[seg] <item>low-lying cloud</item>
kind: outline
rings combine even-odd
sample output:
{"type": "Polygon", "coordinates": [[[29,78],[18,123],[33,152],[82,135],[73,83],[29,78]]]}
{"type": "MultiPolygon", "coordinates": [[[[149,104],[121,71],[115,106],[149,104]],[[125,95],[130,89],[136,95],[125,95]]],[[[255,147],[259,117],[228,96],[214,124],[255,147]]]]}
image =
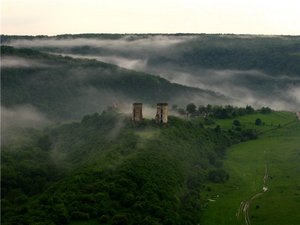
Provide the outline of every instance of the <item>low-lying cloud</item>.
{"type": "Polygon", "coordinates": [[[147,66],[147,59],[135,59],[118,56],[113,56],[89,55],[71,54],[59,53],[55,53],[55,55],[67,56],[69,57],[83,59],[92,59],[103,62],[120,66],[121,67],[128,69],[143,71],[147,66]]]}
{"type": "Polygon", "coordinates": [[[35,67],[33,68],[40,67],[47,67],[47,65],[39,61],[35,60],[28,59],[19,57],[6,56],[2,56],[1,59],[1,68],[30,68],[35,67]]]}
{"type": "Polygon", "coordinates": [[[44,126],[48,125],[52,122],[47,118],[47,116],[34,107],[30,105],[18,105],[20,106],[9,107],[1,106],[1,128],[2,132],[10,128],[40,128],[44,126]]]}
{"type": "Polygon", "coordinates": [[[23,130],[27,128],[33,128],[40,129],[49,125],[52,123],[47,116],[34,107],[30,105],[17,105],[19,106],[9,107],[1,106],[1,145],[5,145],[11,143],[16,143],[14,144],[26,142],[29,140],[26,136],[26,131],[24,134],[23,130]]]}
{"type": "Polygon", "coordinates": [[[114,40],[115,39],[103,39],[81,38],[66,38],[62,39],[56,38],[34,39],[33,40],[19,39],[10,41],[9,44],[16,47],[53,47],[68,48],[73,47],[88,46],[92,47],[99,48],[103,47],[116,50],[126,50],[153,49],[159,49],[167,47],[181,43],[194,37],[190,36],[184,36],[179,37],[173,36],[162,36],[158,35],[154,36],[147,36],[143,38],[137,36],[131,35],[127,35],[122,38],[114,40]]]}
{"type": "MultiPolygon", "coordinates": [[[[250,104],[256,107],[269,106],[275,109],[282,110],[299,110],[299,90],[300,78],[296,76],[289,76],[284,74],[275,76],[258,70],[208,69],[201,68],[197,63],[194,67],[189,64],[177,65],[180,60],[185,60],[177,57],[183,57],[185,53],[193,52],[193,46],[198,47],[206,43],[206,40],[198,42],[201,38],[201,36],[188,35],[184,36],[168,35],[146,35],[142,36],[136,35],[125,35],[118,39],[95,38],[58,38],[54,37],[41,39],[23,40],[22,39],[12,40],[9,44],[18,47],[34,47],[43,49],[52,48],[52,52],[77,58],[82,58],[93,59],[131,69],[156,74],[170,81],[170,82],[213,91],[228,97],[228,101],[221,100],[210,96],[201,96],[195,95],[194,98],[182,96],[176,96],[172,102],[194,101],[200,104],[232,104],[240,106],[250,104]]],[[[213,42],[215,47],[229,48],[236,42],[225,42],[221,39],[213,42]]],[[[118,96],[117,99],[121,99],[122,93],[115,93],[105,94],[101,97],[105,96],[105,103],[112,102],[112,96],[118,96]]],[[[79,73],[74,72],[74,77],[85,79],[91,77],[93,73],[79,73]]],[[[241,35],[243,36],[235,36],[242,39],[249,38],[253,38],[253,36],[241,35]]],[[[91,94],[82,96],[91,96],[89,100],[94,99],[91,94]]],[[[91,102],[95,107],[96,103],[96,99],[91,102]]],[[[100,74],[105,76],[105,71],[100,74]]],[[[21,60],[19,63],[25,65],[21,60]]]]}
{"type": "MultiPolygon", "coordinates": [[[[215,91],[229,97],[227,102],[222,101],[221,104],[230,104],[240,106],[251,105],[257,108],[264,106],[268,106],[278,110],[299,110],[300,106],[300,86],[299,88],[300,78],[296,77],[289,77],[285,75],[279,76],[271,76],[260,71],[254,70],[240,71],[242,70],[223,70],[197,69],[180,69],[175,67],[156,68],[151,71],[154,73],[161,71],[160,75],[171,82],[193,87],[215,91]]],[[[199,99],[196,95],[193,101],[196,102],[202,102],[206,104],[208,99],[199,99]]],[[[220,102],[216,99],[210,99],[211,103],[209,104],[220,104],[220,102]]]]}

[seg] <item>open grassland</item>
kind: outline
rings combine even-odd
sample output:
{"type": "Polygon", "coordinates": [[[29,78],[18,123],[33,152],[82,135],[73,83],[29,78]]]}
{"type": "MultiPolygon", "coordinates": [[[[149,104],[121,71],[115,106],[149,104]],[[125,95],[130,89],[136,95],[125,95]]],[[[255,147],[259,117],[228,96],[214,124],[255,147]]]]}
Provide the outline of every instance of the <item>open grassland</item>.
{"type": "MultiPolygon", "coordinates": [[[[229,181],[224,184],[209,184],[207,191],[203,194],[203,198],[208,200],[207,208],[203,212],[203,219],[202,224],[207,225],[233,225],[237,224],[268,225],[299,225],[300,217],[299,211],[300,207],[300,123],[293,114],[282,112],[278,112],[266,115],[257,114],[238,118],[242,124],[251,123],[258,117],[266,124],[260,127],[260,131],[264,131],[262,135],[256,140],[245,142],[235,145],[229,149],[224,165],[230,176],[229,181]],[[245,203],[249,204],[245,210],[245,203]]],[[[223,127],[231,128],[232,120],[221,120],[217,122],[223,127]]]]}
{"type": "Polygon", "coordinates": [[[288,124],[294,122],[296,117],[295,113],[287,112],[281,111],[283,112],[276,112],[264,114],[260,113],[256,113],[245,116],[236,117],[235,119],[220,119],[216,121],[217,124],[221,126],[221,128],[225,128],[228,129],[232,127],[233,125],[233,120],[237,120],[240,121],[241,125],[244,126],[258,130],[260,132],[270,131],[277,128],[288,124]],[[255,125],[255,123],[256,119],[260,119],[262,121],[262,125],[259,126],[255,125]]]}

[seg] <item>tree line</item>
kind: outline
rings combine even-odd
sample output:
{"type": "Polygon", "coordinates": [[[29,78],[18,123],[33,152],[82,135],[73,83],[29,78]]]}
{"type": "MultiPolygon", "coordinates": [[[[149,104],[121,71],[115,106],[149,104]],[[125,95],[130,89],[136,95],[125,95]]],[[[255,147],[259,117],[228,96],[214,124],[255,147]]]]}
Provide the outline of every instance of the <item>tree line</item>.
{"type": "Polygon", "coordinates": [[[234,118],[240,116],[257,113],[267,114],[272,112],[272,109],[268,107],[263,107],[259,109],[254,109],[252,106],[248,105],[245,107],[238,107],[230,105],[223,106],[221,105],[211,105],[209,104],[205,106],[201,105],[197,107],[194,103],[190,103],[186,105],[185,109],[183,108],[179,108],[176,104],[172,105],[172,111],[174,111],[181,115],[184,115],[190,117],[202,117],[207,118],[207,117],[219,119],[223,119],[234,118]]]}

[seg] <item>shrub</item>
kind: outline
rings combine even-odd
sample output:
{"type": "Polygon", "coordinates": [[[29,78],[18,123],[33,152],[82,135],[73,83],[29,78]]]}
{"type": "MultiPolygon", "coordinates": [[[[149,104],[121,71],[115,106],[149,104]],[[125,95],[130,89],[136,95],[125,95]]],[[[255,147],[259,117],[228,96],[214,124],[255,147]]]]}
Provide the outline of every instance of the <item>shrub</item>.
{"type": "Polygon", "coordinates": [[[262,124],[262,120],[259,118],[258,117],[255,121],[255,125],[260,126],[262,124]]]}
{"type": "Polygon", "coordinates": [[[87,213],[82,212],[78,211],[75,211],[71,213],[71,219],[74,220],[89,220],[90,218],[89,214],[87,213]]]}
{"type": "Polygon", "coordinates": [[[208,177],[211,182],[218,183],[223,183],[229,179],[229,175],[225,170],[221,169],[217,169],[209,171],[209,173],[208,177]]]}
{"type": "Polygon", "coordinates": [[[241,124],[239,120],[234,120],[233,123],[234,126],[241,126],[241,124]]]}
{"type": "Polygon", "coordinates": [[[114,216],[113,216],[112,220],[112,224],[115,225],[124,225],[128,224],[128,219],[126,214],[118,214],[114,216]]]}

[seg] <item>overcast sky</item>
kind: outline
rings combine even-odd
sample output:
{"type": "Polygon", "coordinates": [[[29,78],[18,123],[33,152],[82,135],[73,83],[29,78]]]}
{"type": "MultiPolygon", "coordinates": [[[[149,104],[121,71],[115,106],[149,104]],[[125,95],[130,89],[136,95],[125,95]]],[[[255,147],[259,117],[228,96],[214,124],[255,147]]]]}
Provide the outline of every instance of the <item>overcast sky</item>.
{"type": "Polygon", "coordinates": [[[69,33],[226,33],[249,34],[281,34],[300,35],[300,0],[143,0],[26,0],[1,0],[1,34],[30,34],[34,35],[41,34],[51,35],[69,33]]]}

